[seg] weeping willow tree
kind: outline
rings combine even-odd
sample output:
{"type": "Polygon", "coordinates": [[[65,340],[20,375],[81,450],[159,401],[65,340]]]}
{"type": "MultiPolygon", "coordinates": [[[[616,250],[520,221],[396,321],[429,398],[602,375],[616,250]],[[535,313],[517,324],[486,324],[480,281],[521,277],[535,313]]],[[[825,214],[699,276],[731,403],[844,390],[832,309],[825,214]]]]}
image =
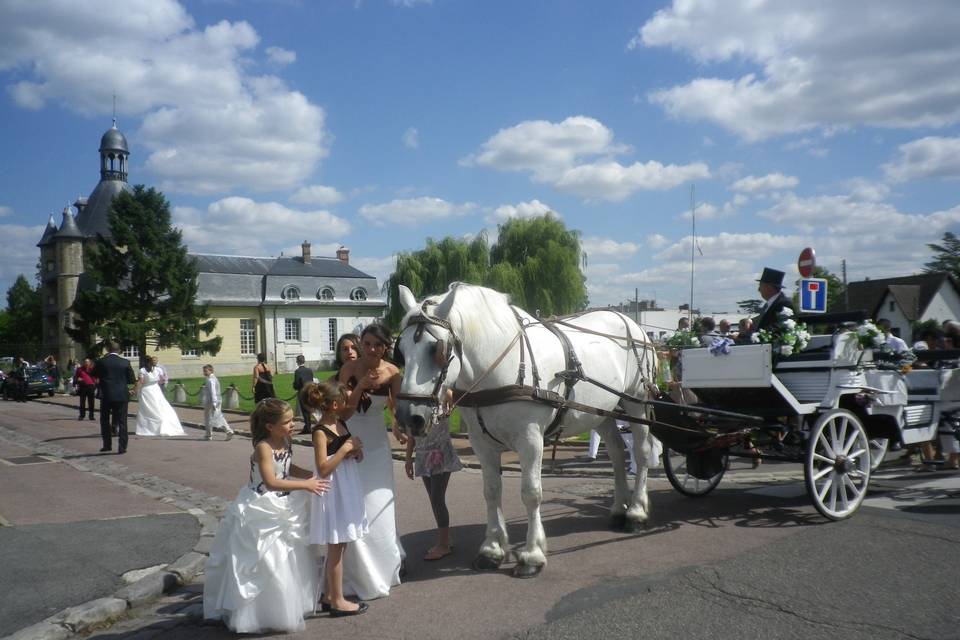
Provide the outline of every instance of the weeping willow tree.
{"type": "Polygon", "coordinates": [[[398,255],[396,269],[387,282],[390,306],[386,320],[395,329],[405,313],[399,303],[398,286],[403,284],[410,288],[418,299],[446,291],[450,283],[459,281],[487,286],[510,295],[514,303],[531,312],[539,311],[544,316],[568,313],[585,308],[587,301],[585,279],[579,268],[581,255],[578,232],[567,230],[559,219],[549,213],[544,216],[527,219],[512,219],[500,226],[497,241],[491,248],[485,233],[479,234],[471,240],[448,238],[438,241],[428,239],[424,249],[398,255]]]}

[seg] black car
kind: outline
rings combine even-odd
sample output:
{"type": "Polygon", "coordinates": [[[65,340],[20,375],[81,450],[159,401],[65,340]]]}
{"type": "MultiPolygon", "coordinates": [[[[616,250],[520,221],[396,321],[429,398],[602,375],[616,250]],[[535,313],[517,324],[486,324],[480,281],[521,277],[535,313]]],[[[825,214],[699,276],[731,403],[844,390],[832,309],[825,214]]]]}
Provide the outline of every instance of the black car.
{"type": "MultiPolygon", "coordinates": [[[[25,370],[26,386],[26,395],[39,397],[45,394],[52,397],[56,391],[57,383],[56,379],[48,374],[45,369],[38,367],[27,367],[25,370]]],[[[8,375],[3,382],[2,393],[5,400],[15,399],[19,393],[15,387],[18,381],[8,375]]]]}

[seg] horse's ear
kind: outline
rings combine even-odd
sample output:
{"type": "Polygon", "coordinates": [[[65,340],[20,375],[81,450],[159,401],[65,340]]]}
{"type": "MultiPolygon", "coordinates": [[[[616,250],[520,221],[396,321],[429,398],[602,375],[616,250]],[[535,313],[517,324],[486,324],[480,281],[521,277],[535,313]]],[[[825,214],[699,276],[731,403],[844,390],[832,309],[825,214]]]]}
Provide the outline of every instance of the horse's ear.
{"type": "Polygon", "coordinates": [[[417,307],[417,302],[411,290],[406,286],[401,284],[399,287],[399,292],[400,302],[405,311],[409,311],[417,307]]]}

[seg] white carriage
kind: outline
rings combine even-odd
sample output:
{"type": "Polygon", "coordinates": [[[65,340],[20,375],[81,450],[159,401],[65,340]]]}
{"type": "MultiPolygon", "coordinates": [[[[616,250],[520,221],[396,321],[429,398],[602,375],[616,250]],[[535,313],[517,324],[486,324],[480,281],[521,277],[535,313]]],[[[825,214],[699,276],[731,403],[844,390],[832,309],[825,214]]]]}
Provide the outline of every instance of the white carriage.
{"type": "MultiPolygon", "coordinates": [[[[665,469],[670,482],[679,492],[692,496],[706,495],[720,483],[731,456],[802,462],[807,490],[817,510],[831,520],[847,518],[858,509],[866,494],[872,470],[878,466],[890,442],[914,443],[934,438],[937,426],[933,417],[939,397],[921,409],[908,404],[913,399],[910,376],[895,369],[878,367],[871,349],[861,349],[855,332],[842,330],[830,335],[814,335],[804,350],[787,358],[773,359],[770,344],[733,345],[727,354],[714,355],[707,349],[691,349],[682,351],[683,387],[694,392],[698,402],[690,405],[659,404],[654,432],[666,444],[665,469]]],[[[920,375],[915,382],[929,392],[935,386],[925,387],[926,376],[920,375]]]]}

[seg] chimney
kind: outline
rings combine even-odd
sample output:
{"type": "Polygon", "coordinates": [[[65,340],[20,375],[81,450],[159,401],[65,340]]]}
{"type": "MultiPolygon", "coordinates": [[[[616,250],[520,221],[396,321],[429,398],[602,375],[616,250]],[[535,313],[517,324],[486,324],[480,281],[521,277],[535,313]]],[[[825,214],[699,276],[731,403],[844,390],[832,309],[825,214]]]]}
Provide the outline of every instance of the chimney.
{"type": "Polygon", "coordinates": [[[336,253],[337,259],[346,264],[349,264],[349,257],[350,249],[343,246],[340,246],[336,253]]]}
{"type": "Polygon", "coordinates": [[[301,244],[302,250],[302,258],[304,264],[311,264],[311,244],[306,240],[301,244]]]}

